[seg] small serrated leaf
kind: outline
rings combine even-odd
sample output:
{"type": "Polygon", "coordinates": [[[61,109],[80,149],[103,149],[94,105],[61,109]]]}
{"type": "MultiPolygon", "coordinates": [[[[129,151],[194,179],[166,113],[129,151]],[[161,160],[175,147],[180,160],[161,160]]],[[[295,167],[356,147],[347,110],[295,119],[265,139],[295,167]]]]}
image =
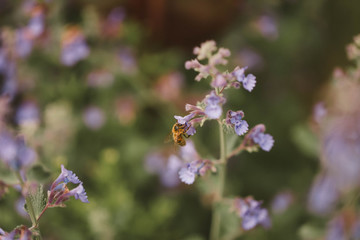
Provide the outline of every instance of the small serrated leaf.
{"type": "MultiPolygon", "coordinates": [[[[34,192],[30,192],[28,197],[27,200],[31,201],[31,205],[32,204],[36,220],[38,218],[45,207],[47,203],[47,199],[46,195],[43,190],[43,185],[39,185],[36,191],[34,192]]],[[[26,211],[30,214],[28,204],[27,202],[24,207],[26,211]]]]}

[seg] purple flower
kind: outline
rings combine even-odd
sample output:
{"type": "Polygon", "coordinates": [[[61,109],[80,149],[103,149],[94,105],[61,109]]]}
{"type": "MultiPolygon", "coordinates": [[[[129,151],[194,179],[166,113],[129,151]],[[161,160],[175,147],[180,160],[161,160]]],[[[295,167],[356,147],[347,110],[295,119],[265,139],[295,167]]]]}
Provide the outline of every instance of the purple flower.
{"type": "Polygon", "coordinates": [[[271,205],[272,207],[273,212],[277,213],[281,213],[285,211],[290,205],[293,201],[293,195],[289,192],[280,192],[282,193],[277,194],[273,200],[271,205]]]}
{"type": "Polygon", "coordinates": [[[5,231],[1,228],[0,229],[0,235],[5,235],[5,231]]]}
{"type": "Polygon", "coordinates": [[[100,108],[93,106],[91,106],[86,109],[83,114],[83,120],[86,126],[93,130],[95,130],[99,129],[103,126],[105,121],[105,117],[103,112],[100,108]]]}
{"type": "Polygon", "coordinates": [[[337,216],[339,217],[334,218],[329,224],[326,235],[326,240],[345,240],[347,239],[345,231],[345,224],[344,220],[341,216],[337,216]]]}
{"type": "Polygon", "coordinates": [[[40,36],[44,31],[45,30],[44,15],[42,14],[37,14],[37,15],[31,18],[26,28],[29,32],[31,35],[31,37],[36,38],[40,36]]]}
{"type": "Polygon", "coordinates": [[[225,77],[221,74],[217,74],[216,76],[211,83],[211,86],[215,88],[219,87],[223,87],[227,86],[227,82],[225,77]]]}
{"type": "Polygon", "coordinates": [[[180,124],[185,124],[191,120],[191,119],[196,115],[192,113],[183,117],[174,115],[176,116],[173,117],[177,120],[177,122],[180,124]]]}
{"type": "Polygon", "coordinates": [[[16,47],[15,49],[19,57],[25,57],[29,55],[31,51],[33,46],[33,42],[32,41],[29,37],[25,28],[24,28],[16,31],[16,40],[15,45],[16,43],[16,47]]]}
{"type": "Polygon", "coordinates": [[[186,164],[186,167],[181,168],[179,172],[179,177],[182,182],[189,185],[194,183],[196,175],[198,174],[198,167],[197,167],[195,162],[194,162],[186,164]]]}
{"type": "Polygon", "coordinates": [[[29,123],[29,124],[34,123],[38,123],[39,121],[39,112],[38,108],[34,103],[30,102],[25,102],[18,108],[15,117],[16,121],[19,125],[23,125],[29,123]]]}
{"type": "Polygon", "coordinates": [[[130,48],[123,48],[118,51],[117,55],[120,62],[120,66],[122,71],[128,74],[131,74],[137,71],[137,63],[134,54],[130,48]]]}
{"type": "Polygon", "coordinates": [[[257,225],[259,224],[266,228],[270,227],[271,223],[270,224],[270,219],[268,215],[268,211],[266,209],[262,208],[261,207],[261,202],[254,200],[250,197],[248,197],[244,199],[238,198],[235,203],[239,215],[242,219],[242,226],[244,230],[249,230],[253,228],[257,225]]]}
{"type": "Polygon", "coordinates": [[[204,101],[206,105],[205,110],[204,112],[209,119],[217,119],[221,116],[222,112],[222,104],[226,103],[225,102],[225,100],[223,97],[216,95],[215,91],[213,91],[208,95],[206,96],[204,101]]]}
{"type": "Polygon", "coordinates": [[[321,175],[316,178],[310,191],[308,200],[308,204],[309,210],[319,215],[324,215],[330,212],[334,208],[339,196],[339,192],[336,188],[336,183],[333,178],[328,175],[321,175]]]}
{"type": "Polygon", "coordinates": [[[14,140],[11,135],[3,131],[0,135],[0,156],[3,161],[14,170],[18,171],[30,165],[34,162],[36,158],[36,154],[34,150],[26,146],[24,138],[22,136],[18,136],[14,140]]]}
{"type": "Polygon", "coordinates": [[[248,91],[251,92],[255,86],[256,82],[256,77],[252,74],[247,74],[249,75],[245,76],[245,71],[247,68],[248,67],[241,68],[237,67],[233,72],[233,74],[238,82],[242,83],[243,87],[248,91]]]}
{"type": "Polygon", "coordinates": [[[262,124],[258,124],[249,132],[249,136],[252,140],[252,141],[260,146],[260,148],[264,150],[265,151],[270,151],[273,146],[274,142],[274,141],[273,137],[269,134],[265,134],[265,126],[262,124]]]}
{"type": "Polygon", "coordinates": [[[61,173],[58,177],[54,182],[51,187],[51,191],[52,190],[58,185],[62,182],[64,182],[66,184],[70,182],[77,184],[81,183],[81,182],[76,175],[71,170],[67,170],[62,164],[61,167],[61,173]]]}
{"type": "Polygon", "coordinates": [[[72,66],[74,65],[79,61],[86,58],[89,54],[90,52],[89,48],[86,43],[83,35],[79,29],[75,26],[71,27],[70,27],[64,32],[62,42],[61,61],[64,65],[68,66],[72,66]]]}
{"type": "Polygon", "coordinates": [[[62,196],[65,198],[70,198],[68,197],[73,196],[76,198],[74,199],[79,199],[83,202],[85,203],[89,203],[87,196],[87,195],[84,188],[82,183],[80,183],[77,187],[73,189],[69,192],[62,196]]]}
{"type": "Polygon", "coordinates": [[[244,120],[241,119],[245,116],[244,115],[243,111],[236,111],[236,112],[229,110],[227,113],[226,122],[234,127],[236,134],[240,136],[244,134],[248,131],[248,123],[244,120]]]}

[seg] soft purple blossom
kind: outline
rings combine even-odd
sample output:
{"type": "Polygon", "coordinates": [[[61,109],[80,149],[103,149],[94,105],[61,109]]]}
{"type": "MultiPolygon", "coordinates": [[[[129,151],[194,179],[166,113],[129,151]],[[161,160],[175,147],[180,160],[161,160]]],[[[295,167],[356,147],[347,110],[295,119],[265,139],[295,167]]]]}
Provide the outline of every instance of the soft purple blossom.
{"type": "Polygon", "coordinates": [[[314,121],[318,124],[322,123],[321,122],[327,114],[327,110],[325,106],[324,102],[320,102],[316,104],[313,109],[313,117],[314,121]]]}
{"type": "Polygon", "coordinates": [[[349,239],[346,237],[345,228],[345,224],[344,220],[341,216],[337,216],[330,222],[328,227],[325,240],[344,240],[349,239]]]}
{"type": "Polygon", "coordinates": [[[51,187],[51,190],[55,188],[56,186],[62,182],[63,182],[66,184],[70,182],[77,184],[81,183],[81,182],[76,175],[71,170],[67,170],[62,164],[61,167],[61,173],[58,177],[54,182],[51,187]]]}
{"type": "Polygon", "coordinates": [[[87,196],[87,195],[84,188],[82,183],[80,183],[77,187],[73,189],[69,192],[62,196],[65,198],[70,198],[68,197],[73,196],[76,198],[74,199],[79,199],[83,202],[85,203],[89,203],[87,196]]]}
{"type": "Polygon", "coordinates": [[[293,195],[289,192],[285,191],[287,192],[282,192],[276,195],[273,200],[271,204],[272,211],[276,213],[281,213],[287,210],[290,205],[293,201],[293,195]]]}
{"type": "Polygon", "coordinates": [[[245,116],[244,115],[243,111],[233,111],[229,110],[227,114],[226,121],[229,124],[233,126],[236,133],[236,134],[240,136],[244,134],[248,131],[248,124],[245,120],[241,119],[245,116]]]}
{"type": "Polygon", "coordinates": [[[240,82],[245,89],[250,92],[252,91],[255,86],[256,82],[256,77],[252,74],[245,75],[245,71],[247,68],[248,67],[241,68],[237,67],[233,72],[233,74],[238,82],[240,82]]]}
{"type": "Polygon", "coordinates": [[[196,115],[192,113],[183,117],[175,115],[174,117],[177,121],[179,124],[185,124],[191,120],[191,119],[196,115]]]}
{"type": "Polygon", "coordinates": [[[87,45],[84,37],[80,30],[76,27],[69,27],[64,33],[62,42],[61,57],[61,61],[64,65],[68,66],[72,66],[74,65],[79,61],[86,58],[89,54],[90,52],[88,45],[87,45]]]}
{"type": "Polygon", "coordinates": [[[93,130],[95,130],[99,129],[104,125],[105,121],[105,116],[103,111],[99,108],[95,106],[91,106],[86,109],[83,114],[83,120],[86,126],[93,130]]]}
{"type": "Polygon", "coordinates": [[[0,229],[0,235],[5,235],[5,231],[1,228],[0,229]]]}
{"type": "Polygon", "coordinates": [[[240,199],[236,199],[235,206],[238,211],[239,216],[242,218],[242,226],[244,230],[249,230],[253,228],[257,225],[259,224],[266,228],[270,227],[271,223],[270,224],[270,219],[268,215],[268,211],[266,209],[262,208],[261,207],[261,202],[255,200],[250,197],[248,197],[244,199],[238,198],[240,199]]]}
{"type": "Polygon", "coordinates": [[[182,182],[189,185],[194,183],[197,172],[198,174],[198,169],[195,167],[190,163],[188,163],[186,167],[181,168],[179,172],[179,177],[182,182]]]}
{"type": "Polygon", "coordinates": [[[17,109],[15,117],[16,121],[19,125],[22,125],[30,123],[38,123],[39,121],[39,110],[37,106],[32,102],[25,102],[17,109]]]}
{"type": "Polygon", "coordinates": [[[270,151],[273,146],[274,142],[274,141],[273,137],[269,134],[265,134],[265,126],[262,124],[258,124],[249,132],[249,136],[256,145],[257,143],[260,147],[262,149],[265,151],[270,151]]]}
{"type": "Polygon", "coordinates": [[[210,74],[210,70],[211,70],[210,66],[199,63],[197,59],[192,60],[188,61],[185,64],[185,68],[188,69],[193,69],[199,73],[195,78],[196,81],[200,81],[203,78],[207,78],[210,74]]]}
{"type": "Polygon", "coordinates": [[[211,83],[211,86],[215,88],[219,87],[223,87],[227,86],[227,82],[225,78],[222,74],[217,74],[216,76],[211,83]]]}
{"type": "Polygon", "coordinates": [[[120,66],[122,71],[129,74],[136,72],[137,68],[137,64],[136,59],[133,52],[130,48],[122,48],[118,51],[117,55],[120,62],[120,66]]]}
{"type": "Polygon", "coordinates": [[[108,23],[111,24],[120,24],[125,18],[126,14],[124,8],[120,7],[115,7],[117,8],[112,9],[107,18],[108,23]]]}
{"type": "Polygon", "coordinates": [[[25,203],[25,199],[24,197],[20,197],[15,203],[15,208],[18,214],[23,217],[25,218],[29,218],[27,217],[29,216],[24,207],[26,202],[25,203]]]}
{"type": "Polygon", "coordinates": [[[27,34],[27,30],[24,28],[22,29],[20,29],[16,30],[15,37],[15,42],[16,46],[15,50],[19,57],[25,57],[29,55],[31,51],[33,46],[33,42],[32,39],[29,38],[29,34],[27,34]]]}
{"type": "Polygon", "coordinates": [[[277,24],[275,18],[269,15],[263,15],[256,21],[257,27],[260,33],[265,37],[271,40],[273,40],[277,38],[278,36],[278,29],[277,24]]]}
{"type": "Polygon", "coordinates": [[[0,158],[9,166],[14,170],[17,171],[29,166],[34,162],[37,156],[34,150],[26,146],[24,138],[21,136],[16,137],[15,139],[9,134],[3,131],[0,135],[0,158]]]}
{"type": "Polygon", "coordinates": [[[315,181],[312,186],[309,194],[308,203],[309,210],[319,215],[324,215],[330,212],[334,208],[337,201],[339,197],[339,192],[336,188],[336,183],[332,177],[328,175],[319,175],[315,181]]]}
{"type": "Polygon", "coordinates": [[[216,95],[215,91],[212,91],[211,94],[206,96],[204,101],[206,105],[205,110],[204,112],[209,119],[217,119],[221,116],[222,112],[222,104],[226,103],[225,102],[225,100],[223,97],[216,95]]]}

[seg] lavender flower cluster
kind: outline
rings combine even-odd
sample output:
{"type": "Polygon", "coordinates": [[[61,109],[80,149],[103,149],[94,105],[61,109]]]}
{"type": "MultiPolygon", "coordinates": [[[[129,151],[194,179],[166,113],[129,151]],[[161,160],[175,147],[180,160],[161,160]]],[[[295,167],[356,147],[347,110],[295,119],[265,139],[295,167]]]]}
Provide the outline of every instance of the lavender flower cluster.
{"type": "Polygon", "coordinates": [[[360,34],[354,38],[354,42],[348,46],[348,58],[356,61],[356,67],[350,68],[345,72],[339,68],[334,71],[332,84],[327,90],[326,98],[314,106],[313,122],[312,126],[320,141],[320,149],[321,171],[315,179],[309,194],[308,203],[308,207],[310,211],[318,215],[325,216],[332,216],[332,220],[329,221],[326,236],[326,240],[341,239],[359,239],[360,235],[359,231],[360,213],[357,208],[356,204],[359,195],[356,193],[360,186],[360,178],[359,174],[360,168],[360,124],[360,110],[359,106],[360,98],[360,83],[359,79],[360,67],[360,34]],[[338,206],[343,206],[339,210],[338,206]]]}
{"type": "MultiPolygon", "coordinates": [[[[219,65],[225,65],[229,62],[226,58],[230,56],[230,50],[223,48],[217,48],[215,41],[208,41],[201,44],[201,46],[194,48],[194,53],[198,57],[185,63],[185,68],[194,70],[198,73],[195,78],[196,82],[205,79],[211,79],[210,85],[212,89],[203,99],[195,105],[186,103],[185,110],[190,113],[184,117],[175,115],[176,123],[182,125],[186,131],[182,134],[185,136],[193,136],[199,131],[198,128],[203,126],[206,121],[211,120],[216,120],[222,129],[227,129],[237,135],[243,137],[240,145],[231,152],[220,157],[220,159],[203,159],[196,150],[194,143],[189,139],[186,145],[180,148],[179,156],[171,155],[167,161],[159,154],[153,154],[148,157],[146,163],[146,168],[151,172],[159,174],[164,185],[170,187],[176,186],[180,182],[190,185],[194,183],[199,176],[207,179],[209,173],[220,174],[220,169],[222,165],[226,165],[227,160],[245,150],[250,152],[258,150],[260,148],[265,151],[269,151],[273,148],[274,140],[270,134],[265,133],[265,126],[260,123],[249,130],[249,125],[245,118],[245,113],[241,110],[228,110],[224,116],[224,112],[223,107],[227,101],[223,91],[232,88],[242,88],[249,92],[253,91],[256,84],[256,77],[250,73],[246,73],[247,67],[236,67],[232,72],[219,70],[219,65]]],[[[270,227],[270,220],[267,210],[261,207],[261,202],[256,201],[251,197],[245,198],[235,198],[231,207],[235,206],[237,214],[242,220],[242,229],[249,230],[258,225],[266,227],[270,227]]],[[[221,202],[222,196],[215,196],[215,202],[221,202]]],[[[214,189],[214,194],[218,190],[214,189]]]]}

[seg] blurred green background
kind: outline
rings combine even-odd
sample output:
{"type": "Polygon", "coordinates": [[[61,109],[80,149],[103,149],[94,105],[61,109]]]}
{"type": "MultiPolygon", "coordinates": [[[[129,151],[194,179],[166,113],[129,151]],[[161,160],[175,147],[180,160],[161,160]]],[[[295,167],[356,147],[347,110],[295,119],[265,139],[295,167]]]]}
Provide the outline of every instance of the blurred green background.
{"type": "MultiPolygon", "coordinates": [[[[7,123],[18,132],[26,135],[29,145],[36,147],[41,165],[53,175],[43,180],[47,185],[58,176],[61,164],[74,171],[84,183],[90,203],[85,205],[79,201],[69,201],[66,208],[49,209],[41,221],[41,228],[44,239],[207,239],[211,217],[211,207],[207,198],[202,196],[201,179],[193,186],[180,185],[170,188],[163,185],[157,175],[146,171],[145,160],[149,153],[158,151],[167,154],[177,151],[174,145],[163,143],[175,121],[173,115],[185,115],[185,103],[195,104],[197,100],[201,100],[210,89],[206,81],[194,82],[195,72],[185,70],[184,61],[194,58],[191,50],[203,41],[213,39],[219,46],[231,49],[230,68],[249,65],[249,71],[257,76],[257,85],[252,93],[229,89],[226,109],[243,110],[250,127],[263,122],[276,141],[271,152],[245,153],[229,160],[225,194],[229,196],[253,196],[264,201],[263,205],[271,211],[271,202],[279,192],[290,191],[294,202],[282,213],[271,213],[273,227],[269,230],[258,228],[245,234],[237,239],[310,239],[305,237],[308,224],[324,225],[325,221],[307,213],[306,202],[308,190],[319,167],[316,142],[308,127],[313,105],[319,100],[334,68],[349,65],[344,48],[360,30],[360,1],[316,0],[256,0],[252,1],[234,0],[168,0],[88,1],[71,0],[65,1],[40,1],[45,10],[45,32],[37,39],[29,56],[17,60],[17,72],[18,90],[12,101],[7,123]],[[81,29],[90,50],[90,55],[72,66],[64,66],[60,60],[61,33],[67,25],[77,25],[81,29]],[[15,123],[15,113],[21,104],[29,101],[36,104],[40,111],[40,124],[34,131],[15,123]],[[102,124],[94,127],[84,121],[88,107],[95,107],[102,124]],[[112,23],[107,16],[117,6],[123,15],[118,22],[112,23]]],[[[25,26],[30,18],[23,10],[25,1],[0,0],[0,28],[9,31],[25,26]]],[[[15,190],[10,190],[0,201],[0,226],[7,231],[22,223],[30,223],[15,211],[14,203],[20,196],[15,190]]],[[[218,156],[217,124],[208,123],[192,138],[203,156],[218,156]]]]}

